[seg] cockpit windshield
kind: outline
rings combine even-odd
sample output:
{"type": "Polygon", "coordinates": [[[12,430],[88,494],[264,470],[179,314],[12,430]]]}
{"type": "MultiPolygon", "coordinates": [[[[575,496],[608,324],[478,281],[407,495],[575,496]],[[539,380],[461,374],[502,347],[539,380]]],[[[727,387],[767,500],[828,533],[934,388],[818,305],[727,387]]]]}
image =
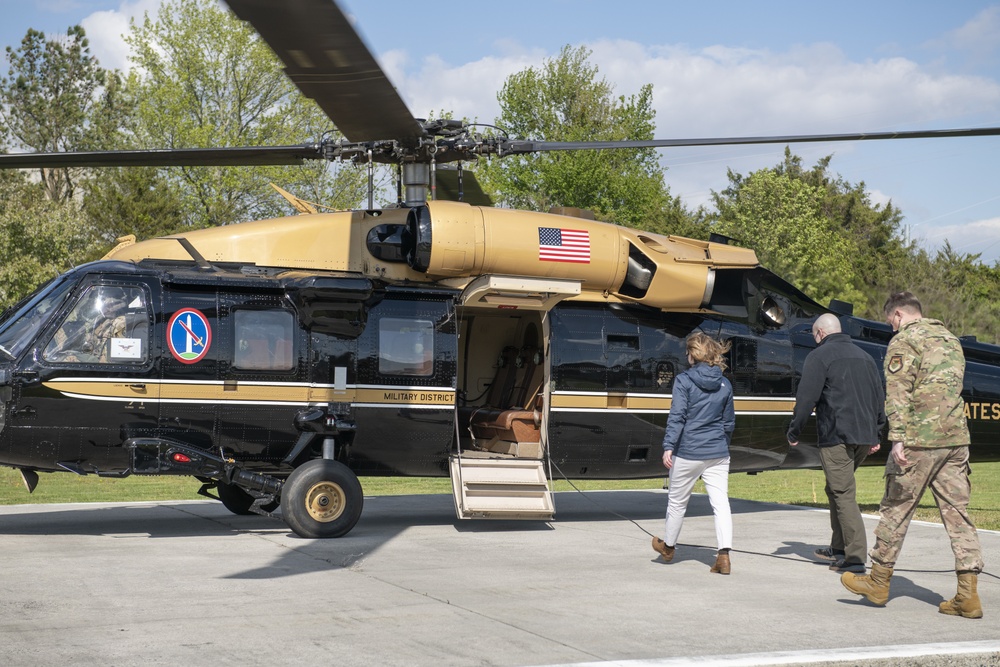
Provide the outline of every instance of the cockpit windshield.
{"type": "Polygon", "coordinates": [[[0,352],[15,360],[34,340],[40,329],[63,302],[75,283],[62,277],[57,277],[37,290],[8,311],[0,321],[0,352]]]}

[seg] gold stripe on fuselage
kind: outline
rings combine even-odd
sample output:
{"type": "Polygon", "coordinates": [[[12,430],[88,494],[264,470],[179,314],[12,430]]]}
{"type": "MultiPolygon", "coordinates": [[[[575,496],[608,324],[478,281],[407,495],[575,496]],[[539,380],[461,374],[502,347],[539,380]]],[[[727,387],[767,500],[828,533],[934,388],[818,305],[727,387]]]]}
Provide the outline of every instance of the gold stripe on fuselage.
{"type": "Polygon", "coordinates": [[[349,403],[374,407],[455,407],[455,392],[452,388],[369,385],[337,388],[332,385],[319,385],[289,382],[189,381],[107,378],[57,378],[42,384],[67,396],[89,400],[132,402],[247,404],[266,405],[310,405],[320,403],[349,403]]]}
{"type": "MultiPolygon", "coordinates": [[[[57,378],[43,383],[47,387],[65,395],[83,399],[127,402],[140,401],[171,403],[189,403],[196,402],[274,405],[312,405],[320,403],[350,403],[358,406],[377,407],[454,408],[455,392],[453,388],[376,385],[357,385],[340,388],[330,385],[288,382],[210,381],[159,380],[116,378],[57,378]]],[[[585,411],[670,412],[672,395],[616,392],[552,392],[551,401],[552,411],[585,411]]],[[[791,414],[795,399],[783,397],[735,397],[735,411],[740,414],[782,415],[791,414]]]]}
{"type": "MultiPolygon", "coordinates": [[[[551,399],[552,411],[590,411],[597,410],[639,412],[669,412],[672,404],[672,395],[665,394],[618,393],[614,392],[553,392],[551,399]]],[[[751,415],[755,414],[768,415],[790,415],[794,408],[795,402],[793,398],[785,397],[734,397],[734,410],[739,414],[751,415]]]]}
{"type": "Polygon", "coordinates": [[[406,387],[377,385],[377,386],[362,385],[357,387],[354,403],[358,405],[385,406],[400,405],[422,407],[455,407],[455,391],[450,388],[428,387],[406,387]]]}

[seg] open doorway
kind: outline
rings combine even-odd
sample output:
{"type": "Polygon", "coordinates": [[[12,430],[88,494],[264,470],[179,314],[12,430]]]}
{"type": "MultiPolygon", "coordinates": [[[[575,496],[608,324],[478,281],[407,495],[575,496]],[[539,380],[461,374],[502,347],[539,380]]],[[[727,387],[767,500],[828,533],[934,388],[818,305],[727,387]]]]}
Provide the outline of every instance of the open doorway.
{"type": "Polygon", "coordinates": [[[535,311],[485,310],[474,308],[461,308],[460,313],[460,340],[458,434],[460,453],[464,456],[492,456],[541,459],[543,454],[542,424],[547,376],[547,351],[543,313],[535,311]]]}

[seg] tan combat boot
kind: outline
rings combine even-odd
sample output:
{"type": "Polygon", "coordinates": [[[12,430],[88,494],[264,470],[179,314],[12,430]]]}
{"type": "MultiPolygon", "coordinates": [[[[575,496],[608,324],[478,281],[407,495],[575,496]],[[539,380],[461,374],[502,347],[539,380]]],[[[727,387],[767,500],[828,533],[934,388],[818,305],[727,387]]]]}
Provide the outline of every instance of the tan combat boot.
{"type": "Polygon", "coordinates": [[[842,584],[851,592],[864,596],[872,603],[878,606],[883,606],[888,602],[890,579],[894,570],[874,562],[869,575],[860,575],[850,572],[843,573],[841,577],[842,584]]]}
{"type": "Polygon", "coordinates": [[[725,575],[729,575],[731,572],[731,565],[730,556],[728,551],[720,551],[718,553],[716,562],[709,572],[713,573],[717,573],[725,575]]]}
{"type": "Polygon", "coordinates": [[[957,573],[958,580],[956,597],[938,604],[940,613],[951,615],[959,615],[966,618],[982,618],[983,614],[980,599],[977,592],[977,574],[972,572],[957,573]]]}

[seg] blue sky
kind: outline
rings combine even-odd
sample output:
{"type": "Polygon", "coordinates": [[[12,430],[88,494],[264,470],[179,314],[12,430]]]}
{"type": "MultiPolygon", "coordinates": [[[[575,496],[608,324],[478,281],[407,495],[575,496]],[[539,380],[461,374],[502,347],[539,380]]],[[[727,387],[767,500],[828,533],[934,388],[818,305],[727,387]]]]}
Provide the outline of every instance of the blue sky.
{"type": "MultiPolygon", "coordinates": [[[[488,122],[498,114],[496,95],[507,75],[555,56],[564,44],[589,46],[593,61],[618,94],[631,95],[647,83],[653,84],[658,138],[875,131],[1000,125],[1000,3],[883,0],[879,2],[847,0],[835,4],[794,1],[712,2],[557,0],[508,0],[502,3],[382,0],[341,0],[413,113],[419,117],[442,110],[488,122]]],[[[864,181],[876,203],[891,201],[903,210],[905,232],[931,250],[947,241],[961,253],[981,252],[987,264],[1000,260],[1000,184],[997,177],[999,138],[792,145],[807,166],[833,153],[832,170],[852,182],[864,181]]],[[[155,10],[162,0],[24,0],[5,4],[0,45],[17,45],[29,26],[58,34],[77,22],[85,27],[103,66],[125,68],[127,52],[120,37],[131,16],[155,10]]],[[[660,152],[669,186],[688,206],[709,205],[711,191],[725,188],[727,167],[743,174],[781,162],[783,146],[674,149],[660,152]]]]}

